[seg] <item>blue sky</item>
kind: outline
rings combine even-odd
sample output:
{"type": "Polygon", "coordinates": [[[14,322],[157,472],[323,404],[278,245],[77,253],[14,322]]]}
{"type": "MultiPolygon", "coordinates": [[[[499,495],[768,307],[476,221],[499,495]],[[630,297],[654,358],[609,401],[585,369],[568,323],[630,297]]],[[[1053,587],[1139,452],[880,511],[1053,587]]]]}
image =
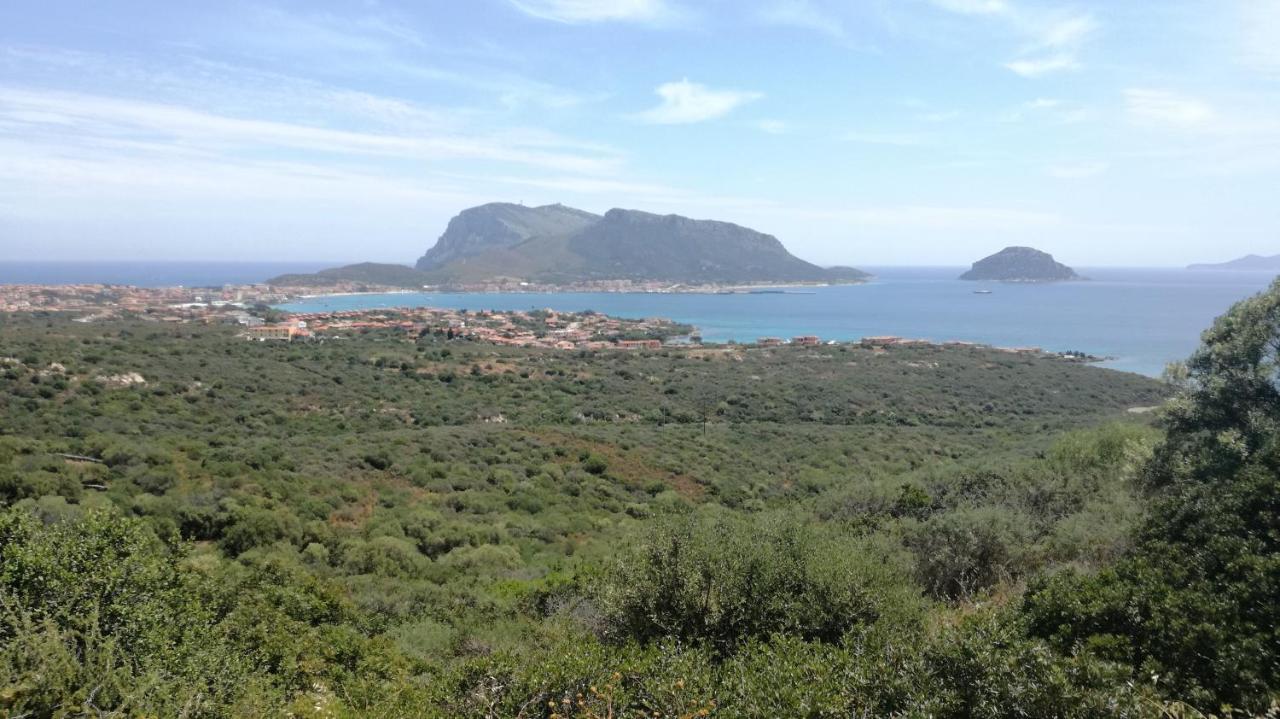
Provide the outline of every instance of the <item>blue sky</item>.
{"type": "Polygon", "coordinates": [[[1009,244],[1030,244],[1077,265],[1169,265],[1280,251],[1280,0],[1058,2],[1054,0],[436,0],[392,2],[79,2],[10,0],[0,5],[0,259],[286,259],[414,261],[461,208],[490,201],[561,202],[597,212],[616,206],[734,221],[776,235],[796,254],[816,262],[854,264],[965,264],[1009,244]]]}

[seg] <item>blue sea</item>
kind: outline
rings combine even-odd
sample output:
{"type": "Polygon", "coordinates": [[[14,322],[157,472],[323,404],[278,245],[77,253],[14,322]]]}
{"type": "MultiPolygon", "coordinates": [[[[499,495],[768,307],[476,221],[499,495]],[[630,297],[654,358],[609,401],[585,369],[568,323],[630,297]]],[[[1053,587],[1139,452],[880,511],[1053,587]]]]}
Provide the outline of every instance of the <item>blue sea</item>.
{"type": "MultiPolygon", "coordinates": [[[[1106,367],[1158,376],[1167,362],[1185,358],[1196,346],[1200,333],[1233,303],[1268,286],[1275,273],[1129,268],[1079,268],[1091,281],[1037,285],[962,282],[955,279],[966,267],[869,267],[877,279],[864,285],[826,287],[780,294],[512,293],[405,293],[314,298],[285,305],[285,310],[308,311],[404,306],[431,306],[473,309],[515,309],[552,308],[563,311],[593,310],[626,317],[665,317],[697,326],[708,341],[751,341],[762,336],[818,335],[824,339],[847,340],[882,334],[941,340],[958,339],[1007,346],[1037,346],[1052,350],[1075,350],[1114,358],[1106,367]],[[974,294],[977,289],[989,289],[991,294],[974,294]]],[[[215,286],[258,282],[285,272],[314,272],[335,262],[0,262],[0,284],[24,283],[43,284],[107,283],[143,286],[215,286]]]]}
{"type": "Polygon", "coordinates": [[[403,306],[512,310],[551,308],[562,311],[592,310],[625,317],[664,317],[698,326],[704,338],[713,341],[751,341],[762,336],[817,335],[823,339],[850,340],[869,335],[895,335],[940,341],[956,339],[1006,346],[1036,346],[1055,351],[1075,350],[1115,358],[1104,366],[1158,377],[1167,362],[1186,358],[1197,345],[1200,333],[1233,303],[1268,286],[1275,273],[1125,268],[1079,268],[1091,281],[1047,284],[1007,284],[958,281],[962,267],[871,267],[877,278],[868,284],[815,288],[805,293],[770,294],[470,293],[409,293],[322,297],[286,304],[282,308],[301,312],[403,306]],[[990,290],[991,294],[975,294],[978,289],[990,290]]]}

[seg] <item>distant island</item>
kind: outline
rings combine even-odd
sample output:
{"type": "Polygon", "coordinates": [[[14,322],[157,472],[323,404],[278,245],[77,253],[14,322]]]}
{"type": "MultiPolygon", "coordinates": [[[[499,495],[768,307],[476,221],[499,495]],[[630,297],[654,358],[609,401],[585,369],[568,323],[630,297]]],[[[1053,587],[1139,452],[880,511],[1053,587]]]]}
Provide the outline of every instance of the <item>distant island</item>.
{"type": "Polygon", "coordinates": [[[466,209],[450,220],[444,233],[412,268],[395,264],[363,263],[306,274],[283,275],[267,281],[278,286],[329,286],[354,283],[409,288],[437,286],[458,288],[524,284],[560,287],[591,286],[605,288],[611,283],[659,283],[695,287],[744,285],[849,283],[863,281],[871,275],[851,267],[821,267],[793,256],[776,237],[731,223],[613,208],[601,216],[559,204],[531,207],[508,203],[492,203],[466,209]]]}
{"type": "Polygon", "coordinates": [[[960,280],[981,280],[1011,282],[1046,282],[1079,280],[1083,279],[1071,268],[1054,260],[1052,255],[1029,247],[1013,246],[1004,249],[974,263],[971,269],[960,276],[960,280]]]}
{"type": "Polygon", "coordinates": [[[1255,254],[1250,254],[1230,261],[1219,263],[1202,263],[1189,265],[1186,269],[1197,270],[1225,270],[1248,271],[1280,271],[1280,254],[1269,256],[1262,256],[1255,254]]]}

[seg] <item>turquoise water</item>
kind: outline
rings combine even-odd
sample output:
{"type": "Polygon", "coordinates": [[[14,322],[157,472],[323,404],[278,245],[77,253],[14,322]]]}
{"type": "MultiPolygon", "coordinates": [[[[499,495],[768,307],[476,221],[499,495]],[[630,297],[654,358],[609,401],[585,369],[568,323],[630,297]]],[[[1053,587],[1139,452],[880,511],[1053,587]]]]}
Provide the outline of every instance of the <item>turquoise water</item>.
{"type": "Polygon", "coordinates": [[[282,308],[301,312],[403,306],[512,310],[551,308],[563,311],[592,310],[625,317],[665,317],[697,326],[708,341],[751,341],[758,337],[814,334],[824,339],[847,340],[882,334],[942,340],[958,339],[1007,346],[1037,346],[1057,351],[1074,350],[1117,358],[1105,366],[1156,376],[1168,361],[1185,358],[1196,346],[1200,332],[1233,303],[1266,287],[1274,274],[1172,269],[1080,269],[1092,281],[1035,285],[962,282],[955,279],[965,268],[870,268],[878,279],[863,285],[814,288],[811,294],[701,295],[689,294],[557,293],[424,293],[325,297],[296,302],[282,308]],[[992,294],[974,294],[974,289],[990,289],[992,294]]]}

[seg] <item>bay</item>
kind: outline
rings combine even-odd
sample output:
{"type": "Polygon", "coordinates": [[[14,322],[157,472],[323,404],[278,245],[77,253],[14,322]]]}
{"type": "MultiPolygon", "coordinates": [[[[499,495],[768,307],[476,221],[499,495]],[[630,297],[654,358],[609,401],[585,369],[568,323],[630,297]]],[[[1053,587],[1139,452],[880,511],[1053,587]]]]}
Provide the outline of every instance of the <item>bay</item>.
{"type": "Polygon", "coordinates": [[[1233,303],[1268,286],[1275,273],[1201,271],[1167,268],[1081,268],[1090,281],[1044,284],[966,282],[955,279],[966,267],[871,267],[877,278],[867,284],[821,287],[776,294],[547,293],[398,293],[315,297],[283,305],[282,309],[304,312],[414,306],[471,309],[519,310],[545,308],[566,311],[591,310],[626,317],[664,317],[698,326],[705,340],[749,342],[763,336],[817,335],[824,340],[855,340],[867,335],[894,335],[935,340],[966,340],[1002,346],[1035,346],[1057,351],[1075,350],[1113,358],[1102,365],[1157,377],[1169,361],[1183,359],[1196,347],[1200,333],[1233,303]]]}

